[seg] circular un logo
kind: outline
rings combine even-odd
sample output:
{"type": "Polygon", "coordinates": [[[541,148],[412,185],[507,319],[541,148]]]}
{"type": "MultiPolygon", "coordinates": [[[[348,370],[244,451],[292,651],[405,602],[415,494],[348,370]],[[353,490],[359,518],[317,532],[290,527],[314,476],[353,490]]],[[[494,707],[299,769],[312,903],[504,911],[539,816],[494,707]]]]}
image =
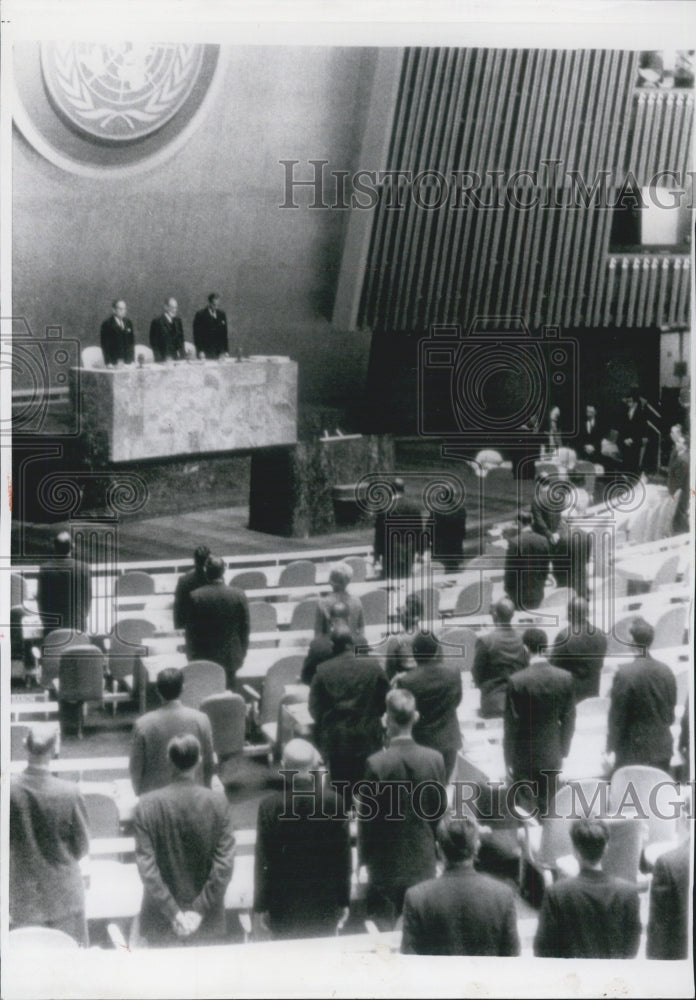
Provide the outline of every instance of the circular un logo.
{"type": "Polygon", "coordinates": [[[41,47],[41,63],[44,80],[49,94],[60,113],[81,132],[108,142],[121,143],[145,137],[158,130],[176,114],[190,95],[200,71],[205,47],[199,44],[128,42],[109,44],[86,42],[45,43],[41,47]]]}

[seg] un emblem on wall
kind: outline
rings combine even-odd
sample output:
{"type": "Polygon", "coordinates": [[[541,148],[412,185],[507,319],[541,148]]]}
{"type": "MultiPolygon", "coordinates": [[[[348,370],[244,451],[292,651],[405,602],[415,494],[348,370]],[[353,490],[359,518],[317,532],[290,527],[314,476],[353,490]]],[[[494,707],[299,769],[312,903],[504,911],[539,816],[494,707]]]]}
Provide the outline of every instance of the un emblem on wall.
{"type": "Polygon", "coordinates": [[[41,62],[44,81],[57,110],[82,132],[109,142],[131,141],[152,134],[172,118],[186,101],[198,77],[203,57],[203,46],[196,44],[129,42],[106,44],[87,42],[45,43],[41,48],[41,62]]]}

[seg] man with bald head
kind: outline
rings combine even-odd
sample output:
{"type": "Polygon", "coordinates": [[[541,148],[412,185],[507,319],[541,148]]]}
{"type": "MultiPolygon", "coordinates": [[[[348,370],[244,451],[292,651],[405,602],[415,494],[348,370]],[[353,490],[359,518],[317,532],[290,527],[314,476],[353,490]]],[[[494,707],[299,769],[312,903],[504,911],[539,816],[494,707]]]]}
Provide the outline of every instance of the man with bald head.
{"type": "Polygon", "coordinates": [[[284,784],[283,791],[273,792],[260,802],[257,821],[254,909],[262,926],[278,938],[321,936],[333,935],[338,925],[346,920],[350,898],[351,857],[348,825],[341,801],[326,782],[318,751],[308,741],[293,739],[285,746],[280,771],[284,784]]]}
{"type": "Polygon", "coordinates": [[[41,566],[38,579],[37,602],[44,629],[44,635],[56,629],[69,629],[81,632],[85,631],[91,603],[91,574],[89,566],[71,555],[71,538],[68,531],[60,531],[54,538],[54,557],[41,566]]]}
{"type": "Polygon", "coordinates": [[[183,359],[185,355],[185,345],[182,321],[178,315],[178,304],[175,298],[170,296],[165,300],[163,313],[152,321],[150,328],[150,342],[156,362],[163,362],[169,359],[183,359]]]}
{"type": "Polygon", "coordinates": [[[589,603],[583,598],[572,595],[568,607],[568,625],[558,633],[549,660],[552,665],[568,671],[573,677],[576,703],[588,698],[599,696],[600,678],[607,647],[607,636],[589,623],[589,603]]]}
{"type": "Polygon", "coordinates": [[[474,684],[480,689],[481,695],[479,714],[485,718],[503,717],[504,712],[508,677],[513,673],[526,667],[528,658],[519,630],[514,629],[511,624],[515,609],[510,598],[502,598],[491,609],[494,625],[493,630],[477,638],[472,674],[474,684]]]}

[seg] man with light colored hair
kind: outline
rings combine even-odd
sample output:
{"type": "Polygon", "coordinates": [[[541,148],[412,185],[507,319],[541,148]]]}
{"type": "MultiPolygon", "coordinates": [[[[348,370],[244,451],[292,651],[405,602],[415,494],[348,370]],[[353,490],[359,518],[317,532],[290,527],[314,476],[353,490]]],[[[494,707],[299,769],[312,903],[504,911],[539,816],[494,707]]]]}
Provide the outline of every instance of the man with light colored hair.
{"type": "Polygon", "coordinates": [[[277,938],[307,937],[332,935],[347,918],[350,899],[351,857],[348,824],[341,800],[325,782],[318,750],[305,740],[293,739],[285,746],[280,770],[285,786],[283,791],[273,792],[260,802],[257,821],[254,909],[259,923],[277,938]]]}
{"type": "Polygon", "coordinates": [[[48,768],[56,750],[57,726],[33,724],[25,741],[29,762],[24,772],[11,776],[9,837],[10,847],[9,915],[10,929],[25,926],[44,926],[65,932],[86,948],[88,941],[83,878],[78,861],[88,853],[89,839],[86,806],[77,784],[54,777],[48,768]]]}
{"type": "Polygon", "coordinates": [[[362,605],[360,599],[348,593],[348,587],[353,577],[353,570],[347,562],[340,562],[331,567],[329,578],[332,593],[320,601],[317,610],[315,625],[315,636],[328,633],[330,629],[331,607],[337,603],[346,605],[349,610],[348,623],[356,641],[364,634],[364,617],[362,605]]]}

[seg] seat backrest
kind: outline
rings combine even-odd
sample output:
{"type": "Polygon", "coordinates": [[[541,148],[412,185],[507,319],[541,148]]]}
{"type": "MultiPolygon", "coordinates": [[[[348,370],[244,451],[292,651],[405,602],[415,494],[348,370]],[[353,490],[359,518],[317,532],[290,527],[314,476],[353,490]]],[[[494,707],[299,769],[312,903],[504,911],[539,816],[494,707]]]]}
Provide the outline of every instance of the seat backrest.
{"type": "Polygon", "coordinates": [[[276,631],[278,626],[277,619],[277,613],[274,605],[263,601],[257,601],[249,603],[250,633],[276,631]]]}
{"type": "Polygon", "coordinates": [[[681,491],[677,491],[674,497],[668,497],[660,504],[660,513],[657,526],[657,540],[669,537],[672,533],[672,524],[675,512],[681,491]]]}
{"type": "Polygon", "coordinates": [[[298,684],[304,661],[304,657],[300,655],[290,655],[277,660],[269,669],[264,680],[259,715],[260,724],[277,721],[280,702],[287,685],[298,684]]]}
{"type": "Polygon", "coordinates": [[[602,863],[602,867],[607,874],[631,882],[637,882],[641,855],[646,842],[646,823],[642,819],[628,818],[610,818],[605,821],[609,831],[609,840],[602,863]]]}
{"type": "Polygon", "coordinates": [[[234,753],[242,753],[245,739],[246,705],[241,695],[228,691],[205,697],[198,708],[210,718],[213,737],[213,746],[219,760],[234,753]]]}
{"type": "Polygon", "coordinates": [[[675,646],[681,646],[684,642],[687,619],[689,609],[685,603],[669,609],[660,616],[655,624],[655,634],[652,646],[653,650],[657,650],[675,646]]]}
{"type": "Polygon", "coordinates": [[[11,573],[11,606],[23,606],[25,599],[25,585],[23,577],[15,573],[11,573]]]}
{"type": "Polygon", "coordinates": [[[674,583],[676,582],[680,561],[680,557],[678,553],[665,559],[658,568],[653,579],[653,587],[674,583]]]}
{"type": "Polygon", "coordinates": [[[57,929],[39,926],[28,926],[10,930],[8,939],[12,949],[19,949],[23,948],[40,951],[46,948],[79,948],[78,942],[67,934],[57,929]]]}
{"type": "Polygon", "coordinates": [[[566,609],[571,591],[566,587],[558,587],[553,590],[546,592],[539,609],[559,608],[566,609]]]}
{"type": "Polygon", "coordinates": [[[646,535],[647,531],[649,511],[647,507],[642,507],[629,522],[629,540],[631,545],[637,544],[641,544],[647,540],[646,535]]]}
{"type": "Polygon", "coordinates": [[[658,529],[660,517],[660,504],[655,504],[648,512],[644,541],[647,542],[651,542],[657,540],[658,536],[658,529]]]}
{"type": "Polygon", "coordinates": [[[365,626],[381,626],[386,629],[388,625],[388,598],[385,590],[376,589],[365,594],[361,595],[360,599],[363,609],[364,620],[365,626]]]}
{"type": "Polygon", "coordinates": [[[630,627],[637,616],[633,614],[618,619],[614,622],[612,631],[608,634],[608,638],[606,656],[610,657],[621,654],[632,655],[637,655],[641,649],[635,643],[629,631],[630,627]]]}
{"type": "Polygon", "coordinates": [[[144,656],[147,648],[124,640],[113,630],[109,637],[109,647],[107,653],[107,669],[111,676],[117,680],[122,680],[128,677],[137,677],[136,664],[139,657],[144,656]]]}
{"type": "Polygon", "coordinates": [[[575,819],[587,816],[596,817],[602,814],[607,803],[606,782],[596,779],[584,779],[560,787],[554,797],[551,811],[552,817],[542,818],[542,834],[537,860],[541,867],[555,870],[558,858],[573,854],[573,847],[570,833],[572,824],[575,819]]]}
{"type": "Polygon", "coordinates": [[[307,586],[312,586],[316,581],[316,567],[314,563],[306,560],[296,560],[283,568],[280,574],[278,582],[278,587],[307,586]]]}
{"type": "Polygon", "coordinates": [[[151,637],[156,633],[157,629],[154,623],[145,618],[136,617],[120,618],[112,630],[112,635],[116,637],[124,643],[130,643],[136,645],[140,644],[144,640],[151,637]]]}
{"type": "Polygon", "coordinates": [[[493,587],[491,580],[485,579],[467,584],[461,590],[458,595],[454,611],[454,616],[479,615],[488,613],[491,602],[493,587]]]}
{"type": "Polygon", "coordinates": [[[206,697],[224,692],[226,687],[226,674],[223,667],[211,661],[199,660],[188,663],[183,669],[183,676],[184,680],[181,701],[186,706],[198,709],[206,697]]]}
{"type": "Polygon", "coordinates": [[[89,643],[89,637],[84,633],[77,632],[71,629],[66,629],[60,628],[49,632],[43,639],[42,647],[44,652],[56,653],[73,645],[83,645],[89,643]]]}
{"type": "Polygon", "coordinates": [[[155,583],[153,578],[150,574],[139,571],[130,571],[116,578],[115,585],[115,591],[117,598],[137,596],[151,595],[155,593],[155,583]]]}
{"type": "Polygon", "coordinates": [[[17,724],[13,723],[11,726],[11,760],[21,760],[25,758],[26,754],[24,743],[27,736],[30,730],[30,726],[25,724],[17,724]]]}
{"type": "Polygon", "coordinates": [[[319,606],[319,600],[315,598],[309,598],[298,603],[293,610],[290,625],[290,630],[294,631],[314,629],[315,625],[317,610],[319,606]]]}
{"type": "Polygon", "coordinates": [[[136,363],[140,363],[140,358],[142,357],[144,363],[154,363],[154,352],[150,346],[142,344],[136,344],[134,348],[134,356],[136,363]]]}
{"type": "Polygon", "coordinates": [[[364,582],[367,578],[367,562],[363,557],[357,556],[352,556],[345,559],[344,562],[351,567],[353,573],[352,582],[357,583],[364,582]]]}
{"type": "Polygon", "coordinates": [[[471,629],[463,627],[461,628],[451,628],[443,629],[439,634],[438,638],[443,650],[443,657],[450,663],[456,663],[461,671],[472,670],[477,638],[476,633],[471,629]]]}
{"type": "Polygon", "coordinates": [[[677,820],[671,815],[675,808],[669,804],[675,799],[677,793],[673,779],[665,772],[657,768],[640,765],[631,765],[617,769],[612,776],[610,788],[610,802],[611,812],[619,818],[639,818],[647,823],[647,843],[675,840],[677,833],[677,820]]]}
{"type": "Polygon", "coordinates": [[[97,368],[103,368],[105,364],[103,353],[100,346],[89,346],[82,349],[81,358],[82,368],[88,369],[97,368]]]}
{"type": "Polygon", "coordinates": [[[485,449],[478,452],[475,457],[475,462],[482,466],[494,467],[502,464],[503,460],[502,455],[498,452],[492,449],[485,449]]]}
{"type": "Polygon", "coordinates": [[[610,699],[605,697],[590,697],[578,702],[576,706],[576,718],[575,731],[590,732],[606,732],[608,723],[608,716],[610,705],[610,699]]]}
{"type": "Polygon", "coordinates": [[[102,701],[104,688],[104,669],[105,661],[104,654],[95,645],[74,646],[61,655],[59,665],[59,700],[71,702],[102,701]]]}
{"type": "Polygon", "coordinates": [[[231,578],[229,582],[229,586],[238,588],[244,590],[257,590],[264,589],[268,586],[266,575],[262,570],[247,570],[238,573],[231,578]]]}
{"type": "Polygon", "coordinates": [[[114,798],[102,792],[84,791],[83,796],[86,807],[90,834],[92,838],[111,838],[118,837],[120,833],[120,820],[118,806],[114,798]]]}

